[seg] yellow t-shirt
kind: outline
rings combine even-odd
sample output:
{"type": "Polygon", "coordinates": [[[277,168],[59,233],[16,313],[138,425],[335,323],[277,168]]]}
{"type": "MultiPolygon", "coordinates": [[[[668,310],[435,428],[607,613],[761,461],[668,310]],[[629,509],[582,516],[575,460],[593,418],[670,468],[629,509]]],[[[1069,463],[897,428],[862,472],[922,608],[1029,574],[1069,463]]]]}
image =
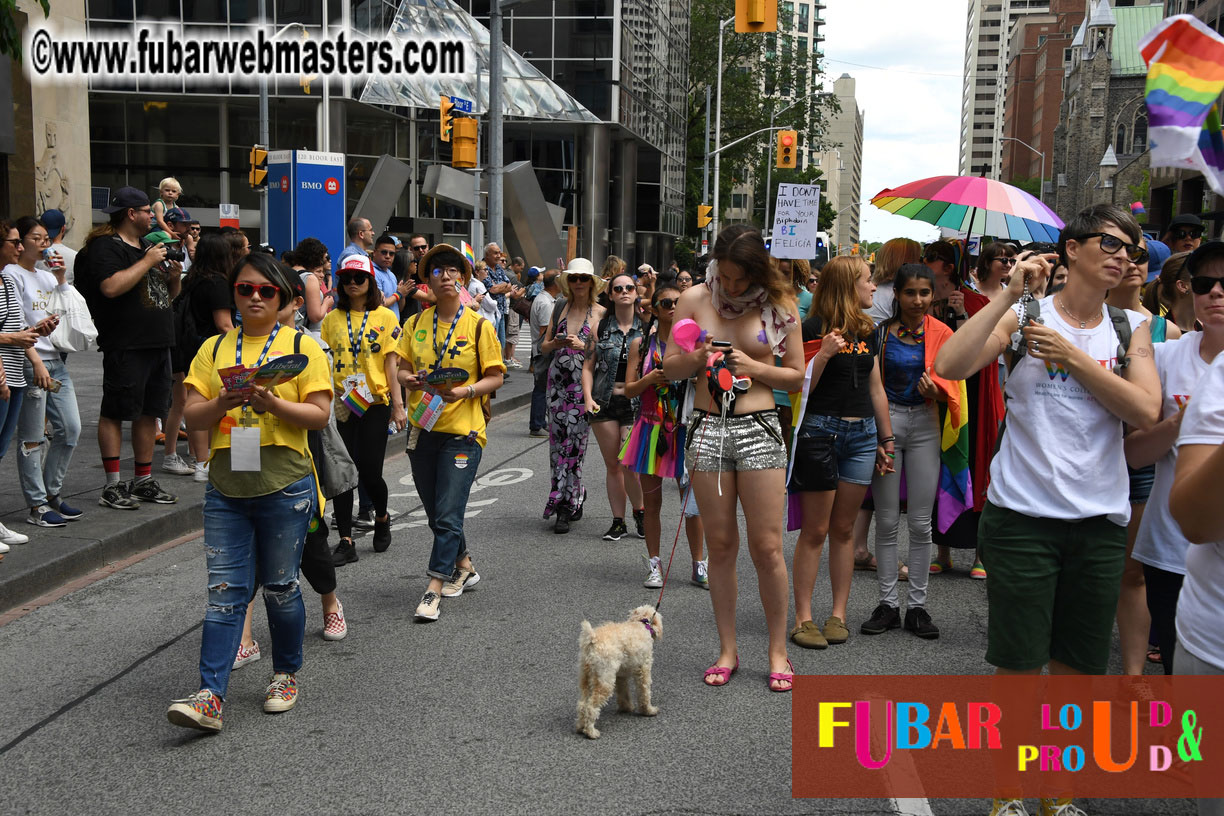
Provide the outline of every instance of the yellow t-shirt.
{"type": "Polygon", "coordinates": [[[325,316],[320,329],[321,336],[333,352],[332,375],[336,386],[342,388],[345,378],[357,373],[364,374],[371,393],[377,403],[390,403],[388,386],[384,366],[386,355],[394,351],[402,330],[395,315],[391,310],[381,306],[369,312],[334,310],[325,316]],[[360,350],[355,361],[352,346],[357,343],[349,334],[350,314],[353,336],[358,334],[365,318],[365,330],[359,341],[360,350]]]}
{"type": "MultiPolygon", "coordinates": [[[[218,347],[215,340],[209,340],[199,349],[184,383],[210,400],[219,396],[222,386],[217,370],[234,366],[239,329],[235,329],[225,334],[218,347]]],[[[275,395],[290,402],[302,403],[309,395],[318,392],[333,393],[326,356],[317,342],[308,335],[303,334],[300,341],[300,352],[308,357],[308,367],[294,378],[280,382],[272,388],[275,395]]],[[[260,415],[249,410],[246,421],[257,420],[261,431],[261,446],[275,445],[289,448],[308,458],[307,430],[283,421],[269,412],[260,415]]],[[[244,416],[243,408],[239,407],[229,411],[211,431],[211,449],[214,453],[220,448],[230,448],[230,432],[244,416]]],[[[281,327],[267,355],[267,360],[294,353],[296,330],[281,327]]],[[[267,336],[251,337],[243,335],[242,363],[250,368],[257,361],[266,343],[267,336]]]]}
{"type": "MultiPolygon", "coordinates": [[[[433,371],[440,351],[444,358],[442,368],[459,368],[468,372],[468,379],[453,387],[458,390],[475,383],[491,370],[506,371],[495,328],[472,308],[461,308],[449,346],[444,350],[438,348],[450,332],[451,324],[439,321],[437,338],[433,333],[434,307],[430,307],[408,323],[395,351],[415,372],[426,373],[433,371]],[[479,360],[484,370],[477,373],[477,342],[479,346],[479,360]]],[[[435,432],[467,436],[474,431],[481,447],[486,443],[485,424],[480,399],[465,399],[446,405],[433,428],[435,432]]],[[[407,411],[410,418],[424,397],[425,391],[418,389],[409,392],[407,411]]]]}

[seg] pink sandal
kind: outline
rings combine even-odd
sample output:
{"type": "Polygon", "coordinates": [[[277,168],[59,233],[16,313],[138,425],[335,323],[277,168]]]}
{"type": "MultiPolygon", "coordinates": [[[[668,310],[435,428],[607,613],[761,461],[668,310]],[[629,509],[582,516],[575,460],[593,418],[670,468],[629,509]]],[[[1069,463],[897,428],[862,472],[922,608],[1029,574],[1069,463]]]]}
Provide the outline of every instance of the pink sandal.
{"type": "Polygon", "coordinates": [[[794,678],[793,666],[788,657],[787,661],[789,672],[775,672],[769,674],[768,687],[771,692],[784,693],[792,691],[794,678]],[[791,684],[785,688],[775,688],[774,683],[779,683],[784,682],[791,684]]]}
{"type": "Polygon", "coordinates": [[[703,681],[707,686],[714,687],[721,687],[728,684],[732,675],[739,669],[739,660],[737,654],[735,666],[730,668],[715,665],[709,668],[704,672],[703,681]],[[708,680],[712,677],[720,678],[720,682],[712,683],[708,680]]]}

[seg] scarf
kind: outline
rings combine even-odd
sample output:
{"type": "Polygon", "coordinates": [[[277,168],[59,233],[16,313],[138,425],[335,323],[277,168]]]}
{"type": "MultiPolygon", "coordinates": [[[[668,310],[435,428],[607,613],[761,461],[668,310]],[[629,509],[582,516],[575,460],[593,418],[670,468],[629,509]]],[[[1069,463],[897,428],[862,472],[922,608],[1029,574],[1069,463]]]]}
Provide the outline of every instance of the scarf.
{"type": "Polygon", "coordinates": [[[720,316],[729,320],[737,319],[751,309],[760,309],[763,328],[757,337],[760,341],[769,345],[774,355],[781,357],[785,355],[787,327],[797,322],[795,316],[788,311],[778,307],[769,300],[767,291],[760,284],[752,283],[742,295],[732,296],[723,291],[718,274],[716,261],[711,259],[707,268],[706,282],[711,292],[713,305],[720,316]]]}

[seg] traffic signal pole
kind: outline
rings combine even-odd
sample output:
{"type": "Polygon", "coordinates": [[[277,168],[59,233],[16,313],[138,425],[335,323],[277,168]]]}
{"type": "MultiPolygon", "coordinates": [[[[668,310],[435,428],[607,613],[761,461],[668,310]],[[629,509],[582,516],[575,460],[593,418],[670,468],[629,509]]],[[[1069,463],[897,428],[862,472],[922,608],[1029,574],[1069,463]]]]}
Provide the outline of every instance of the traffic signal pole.
{"type": "MultiPolygon", "coordinates": [[[[701,201],[703,205],[709,200],[709,166],[710,144],[710,116],[711,90],[707,84],[706,89],[706,109],[704,157],[703,164],[703,191],[701,201]]],[[[699,228],[699,243],[706,228],[699,228]]]]}
{"type": "MultiPolygon", "coordinates": [[[[259,144],[264,145],[266,149],[270,144],[269,103],[268,81],[266,75],[261,72],[259,80],[259,144]]],[[[268,213],[268,191],[265,184],[258,192],[260,205],[260,243],[266,243],[268,239],[269,228],[268,213]]],[[[262,24],[266,20],[266,0],[258,0],[258,16],[262,24]]]]}
{"type": "Polygon", "coordinates": [[[720,209],[720,172],[721,142],[721,112],[722,90],[723,60],[723,33],[727,25],[735,22],[735,15],[720,22],[719,31],[717,89],[715,136],[716,148],[713,154],[715,159],[714,166],[713,219],[711,226],[712,235],[717,236],[719,230],[721,214],[720,209]]]}

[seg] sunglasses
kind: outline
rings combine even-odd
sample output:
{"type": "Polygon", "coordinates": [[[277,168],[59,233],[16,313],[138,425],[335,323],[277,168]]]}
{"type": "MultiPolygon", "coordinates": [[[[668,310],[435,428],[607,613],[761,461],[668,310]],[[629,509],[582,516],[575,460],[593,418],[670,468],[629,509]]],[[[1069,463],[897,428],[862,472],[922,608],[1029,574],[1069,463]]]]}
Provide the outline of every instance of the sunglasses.
{"type": "MultiPolygon", "coordinates": [[[[612,287],[613,293],[618,294],[631,292],[636,293],[636,286],[632,285],[618,285],[612,287]]],[[[573,281],[574,277],[571,277],[571,281],[573,281]]]]}
{"type": "Polygon", "coordinates": [[[573,274],[568,276],[568,283],[591,283],[593,279],[593,276],[582,274],[573,274]]]}
{"type": "Polygon", "coordinates": [[[1080,238],[1081,242],[1094,237],[1100,237],[1100,248],[1107,254],[1113,255],[1119,251],[1125,249],[1127,259],[1139,266],[1147,262],[1149,257],[1147,250],[1136,244],[1130,244],[1111,234],[1098,232],[1085,235],[1080,238]]]}
{"type": "Polygon", "coordinates": [[[363,271],[346,271],[338,274],[338,280],[341,286],[345,286],[351,284],[355,284],[359,285],[371,276],[363,271]]]}
{"type": "Polygon", "coordinates": [[[1013,257],[1000,257],[994,259],[994,263],[995,262],[1001,263],[1007,266],[1013,266],[1017,263],[1017,259],[1013,257]]]}
{"type": "Polygon", "coordinates": [[[427,250],[427,245],[414,245],[409,248],[414,252],[423,252],[427,250]]]}
{"type": "Polygon", "coordinates": [[[819,278],[812,277],[807,279],[807,284],[812,285],[818,285],[819,281],[819,278]]]}
{"type": "Polygon", "coordinates": [[[673,298],[660,298],[655,305],[662,310],[671,310],[678,304],[678,300],[673,298]]]}
{"type": "Polygon", "coordinates": [[[1218,283],[1224,289],[1224,278],[1205,276],[1192,276],[1190,280],[1191,289],[1195,295],[1205,295],[1211,292],[1218,283]]]}
{"type": "Polygon", "coordinates": [[[243,282],[234,283],[234,290],[237,295],[242,297],[249,298],[257,291],[262,300],[271,300],[278,297],[280,289],[275,285],[271,284],[255,284],[243,282]]]}
{"type": "Polygon", "coordinates": [[[1201,237],[1203,233],[1203,230],[1190,228],[1192,229],[1181,229],[1173,230],[1171,234],[1175,240],[1185,239],[1188,238],[1197,239],[1201,237]]]}

